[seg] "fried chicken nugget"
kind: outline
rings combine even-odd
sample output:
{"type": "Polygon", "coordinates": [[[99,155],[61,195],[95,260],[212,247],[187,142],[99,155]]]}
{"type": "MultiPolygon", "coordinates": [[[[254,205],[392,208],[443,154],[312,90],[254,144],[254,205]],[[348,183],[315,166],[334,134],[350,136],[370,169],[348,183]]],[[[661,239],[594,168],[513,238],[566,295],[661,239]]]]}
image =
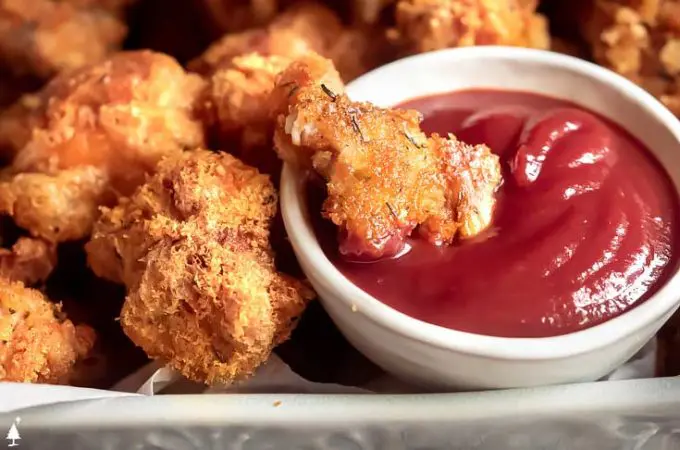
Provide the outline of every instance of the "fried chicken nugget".
{"type": "Polygon", "coordinates": [[[94,330],[84,325],[75,325],[62,314],[59,305],[52,304],[38,291],[24,287],[22,283],[13,283],[6,280],[0,280],[0,381],[58,384],[67,384],[71,379],[76,362],[87,356],[94,345],[96,338],[94,330]]]}
{"type": "Polygon", "coordinates": [[[119,0],[112,1],[84,0],[65,1],[49,0],[0,0],[0,65],[18,75],[29,75],[46,80],[62,70],[71,70],[84,65],[101,61],[109,54],[119,48],[127,33],[127,28],[117,15],[125,4],[119,0]]]}
{"type": "Polygon", "coordinates": [[[617,72],[639,84],[662,101],[670,110],[680,117],[680,0],[588,0],[588,2],[579,2],[580,9],[572,5],[563,5],[576,11],[577,25],[591,47],[592,55],[596,62],[617,72]]]}
{"type": "Polygon", "coordinates": [[[120,205],[103,213],[86,248],[91,268],[100,276],[127,284],[128,294],[121,316],[121,323],[126,334],[150,356],[164,361],[190,379],[210,384],[231,382],[249,375],[268,358],[274,346],[286,339],[313,293],[303,284],[276,271],[269,242],[269,226],[278,206],[276,192],[269,179],[230,155],[199,150],[163,159],[156,173],[128,199],[123,199],[120,205]]]}
{"type": "Polygon", "coordinates": [[[542,48],[549,48],[549,36],[546,19],[535,11],[538,2],[530,0],[399,0],[396,6],[396,27],[389,32],[391,38],[408,53],[419,53],[452,47],[461,47],[479,45],[503,45],[542,48]]]}
{"type": "Polygon", "coordinates": [[[114,204],[119,195],[130,195],[163,156],[204,144],[203,125],[195,114],[196,103],[205,86],[204,81],[196,75],[185,73],[181,66],[169,56],[146,51],[120,53],[103,62],[58,76],[37,94],[22,99],[0,117],[0,134],[3,138],[2,147],[13,162],[0,179],[0,212],[11,216],[17,224],[36,236],[52,242],[81,239],[87,236],[98,213],[98,206],[114,204]]]}
{"type": "Polygon", "coordinates": [[[274,139],[277,152],[283,160],[300,168],[314,170],[326,181],[327,197],[323,206],[323,215],[340,228],[340,253],[358,259],[374,259],[399,253],[404,247],[406,237],[419,225],[424,236],[434,243],[449,243],[458,235],[465,237],[473,236],[488,226],[495,202],[494,193],[501,179],[499,160],[486,146],[468,146],[451,136],[447,139],[434,135],[429,139],[420,129],[421,114],[412,110],[382,109],[367,103],[351,102],[337,84],[329,84],[327,65],[313,66],[307,61],[297,61],[280,75],[274,95],[278,116],[274,139]],[[318,74],[327,74],[325,79],[318,74]]]}
{"type": "Polygon", "coordinates": [[[275,85],[276,76],[290,64],[291,60],[278,56],[263,56],[254,53],[239,57],[235,57],[230,64],[220,68],[209,77],[209,85],[203,104],[204,121],[210,131],[210,141],[218,148],[227,148],[234,149],[232,153],[247,164],[254,166],[260,171],[273,176],[280,171],[279,161],[272,149],[273,121],[270,115],[270,97],[275,85]]]}
{"type": "Polygon", "coordinates": [[[252,53],[258,53],[265,56],[275,55],[293,59],[303,56],[311,51],[333,59],[339,71],[345,80],[350,80],[380,64],[383,50],[381,36],[369,30],[357,29],[344,26],[339,17],[329,8],[319,3],[304,2],[293,6],[278,16],[267,27],[251,29],[235,34],[228,34],[213,44],[198,58],[188,65],[192,70],[205,74],[210,74],[220,67],[228,66],[236,56],[252,53]]]}

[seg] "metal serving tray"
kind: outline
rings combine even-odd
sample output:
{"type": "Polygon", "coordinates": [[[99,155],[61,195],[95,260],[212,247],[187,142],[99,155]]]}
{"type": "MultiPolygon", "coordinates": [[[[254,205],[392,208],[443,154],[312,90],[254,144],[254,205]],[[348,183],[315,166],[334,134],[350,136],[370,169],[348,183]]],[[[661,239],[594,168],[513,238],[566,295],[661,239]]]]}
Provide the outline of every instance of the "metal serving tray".
{"type": "Polygon", "coordinates": [[[213,450],[220,449],[419,449],[495,450],[502,449],[665,450],[680,449],[680,378],[660,378],[473,393],[410,395],[188,395],[144,397],[135,396],[66,402],[14,411],[0,415],[0,439],[19,416],[17,449],[53,449],[64,450],[97,449],[213,450]]]}

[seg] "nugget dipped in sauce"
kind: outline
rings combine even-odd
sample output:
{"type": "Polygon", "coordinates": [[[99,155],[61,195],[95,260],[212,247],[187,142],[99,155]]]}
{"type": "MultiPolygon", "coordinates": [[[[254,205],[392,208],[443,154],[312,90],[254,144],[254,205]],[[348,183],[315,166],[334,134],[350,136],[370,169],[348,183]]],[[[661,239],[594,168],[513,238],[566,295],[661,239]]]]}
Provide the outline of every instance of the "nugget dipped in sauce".
{"type": "Polygon", "coordinates": [[[1,146],[5,156],[12,163],[0,176],[0,212],[13,218],[17,225],[27,230],[34,236],[53,242],[82,239],[88,235],[98,215],[98,206],[114,204],[118,196],[132,193],[163,156],[204,144],[203,125],[194,115],[195,103],[204,86],[204,81],[196,75],[186,73],[176,61],[168,56],[148,51],[119,53],[102,62],[57,76],[37,94],[25,96],[0,116],[1,146]]]}
{"type": "Polygon", "coordinates": [[[453,47],[462,47],[478,45],[503,45],[542,48],[549,48],[549,35],[545,18],[535,12],[538,2],[534,0],[399,0],[396,6],[395,17],[396,25],[390,32],[391,38],[407,53],[418,53],[453,47]]]}
{"type": "Polygon", "coordinates": [[[489,225],[495,201],[494,193],[501,180],[499,160],[485,145],[470,146],[458,141],[453,135],[446,138],[435,135],[429,138],[420,130],[421,115],[416,111],[379,108],[368,103],[351,102],[343,92],[342,85],[333,74],[332,63],[321,60],[313,64],[308,61],[295,61],[278,79],[273,101],[277,122],[274,139],[277,152],[283,160],[299,168],[314,171],[326,181],[327,198],[323,205],[323,215],[340,228],[340,253],[351,258],[371,260],[398,254],[405,247],[405,240],[417,226],[421,234],[433,243],[450,243],[457,237],[475,236],[489,225]]]}
{"type": "Polygon", "coordinates": [[[274,346],[287,339],[297,319],[312,296],[312,292],[298,281],[276,271],[269,241],[269,228],[277,207],[276,191],[267,177],[228,154],[197,150],[166,158],[161,162],[156,173],[129,198],[122,199],[118,206],[103,213],[86,248],[90,264],[97,275],[126,284],[128,293],[121,315],[121,324],[126,334],[151,357],[160,359],[192,380],[208,383],[228,383],[248,376],[268,358],[274,346]]]}
{"type": "Polygon", "coordinates": [[[0,381],[57,384],[67,384],[76,375],[75,366],[77,362],[87,356],[93,347],[96,338],[94,330],[84,325],[75,325],[62,314],[59,305],[53,304],[38,291],[24,287],[22,283],[14,283],[0,278],[0,381]]]}

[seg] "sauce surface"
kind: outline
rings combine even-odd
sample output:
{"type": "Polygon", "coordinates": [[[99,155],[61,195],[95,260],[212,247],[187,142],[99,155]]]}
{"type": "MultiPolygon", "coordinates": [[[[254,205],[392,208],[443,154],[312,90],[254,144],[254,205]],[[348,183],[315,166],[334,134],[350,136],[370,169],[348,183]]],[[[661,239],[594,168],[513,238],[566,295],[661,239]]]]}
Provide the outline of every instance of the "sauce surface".
{"type": "MultiPolygon", "coordinates": [[[[637,305],[661,286],[677,263],[678,198],[667,175],[640,142],[614,124],[569,102],[528,93],[509,91],[477,90],[464,91],[413,100],[399,106],[420,110],[424,116],[423,128],[426,132],[453,133],[470,144],[486,143],[500,157],[504,181],[500,189],[492,227],[479,236],[448,247],[437,247],[412,238],[410,252],[398,258],[368,263],[351,263],[338,256],[333,225],[319,219],[316,228],[328,257],[347,278],[382,302],[414,318],[461,331],[504,337],[543,337],[564,334],[599,324],[637,305]]],[[[312,211],[319,211],[320,201],[311,197],[312,211]]]]}

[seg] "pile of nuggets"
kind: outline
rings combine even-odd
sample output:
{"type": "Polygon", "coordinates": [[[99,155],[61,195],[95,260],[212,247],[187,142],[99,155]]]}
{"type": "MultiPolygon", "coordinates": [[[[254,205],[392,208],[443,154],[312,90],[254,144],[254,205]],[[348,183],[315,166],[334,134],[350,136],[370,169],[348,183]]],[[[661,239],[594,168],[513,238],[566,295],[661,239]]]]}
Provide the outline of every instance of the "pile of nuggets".
{"type": "MultiPolygon", "coordinates": [[[[86,323],[74,323],[60,304],[49,299],[44,286],[61,263],[58,248],[69,243],[83,247],[89,268],[97,277],[125,286],[126,294],[118,319],[123,332],[151,358],[162,361],[192,380],[208,384],[232,383],[252,374],[289,335],[315,293],[289,267],[277,267],[272,229],[278,208],[276,184],[283,160],[310,175],[327,193],[321,214],[338,227],[339,252],[349,257],[368,260],[399,254],[412,233],[440,246],[476,235],[489,225],[501,174],[498,158],[484,145],[470,146],[451,136],[427,136],[420,128],[420,113],[353,102],[344,94],[344,83],[384,63],[406,55],[450,47],[492,44],[550,48],[548,25],[535,0],[355,0],[351,2],[262,0],[194,0],[221,35],[201,54],[181,64],[170,55],[147,49],[133,50],[126,38],[135,0],[0,0],[0,103],[5,106],[0,114],[0,213],[19,233],[2,233],[0,253],[0,381],[88,385],[79,363],[93,354],[99,333],[86,323]]],[[[680,77],[679,3],[674,0],[639,1],[584,1],[578,9],[580,32],[597,60],[647,87],[677,112],[680,77]]]]}

